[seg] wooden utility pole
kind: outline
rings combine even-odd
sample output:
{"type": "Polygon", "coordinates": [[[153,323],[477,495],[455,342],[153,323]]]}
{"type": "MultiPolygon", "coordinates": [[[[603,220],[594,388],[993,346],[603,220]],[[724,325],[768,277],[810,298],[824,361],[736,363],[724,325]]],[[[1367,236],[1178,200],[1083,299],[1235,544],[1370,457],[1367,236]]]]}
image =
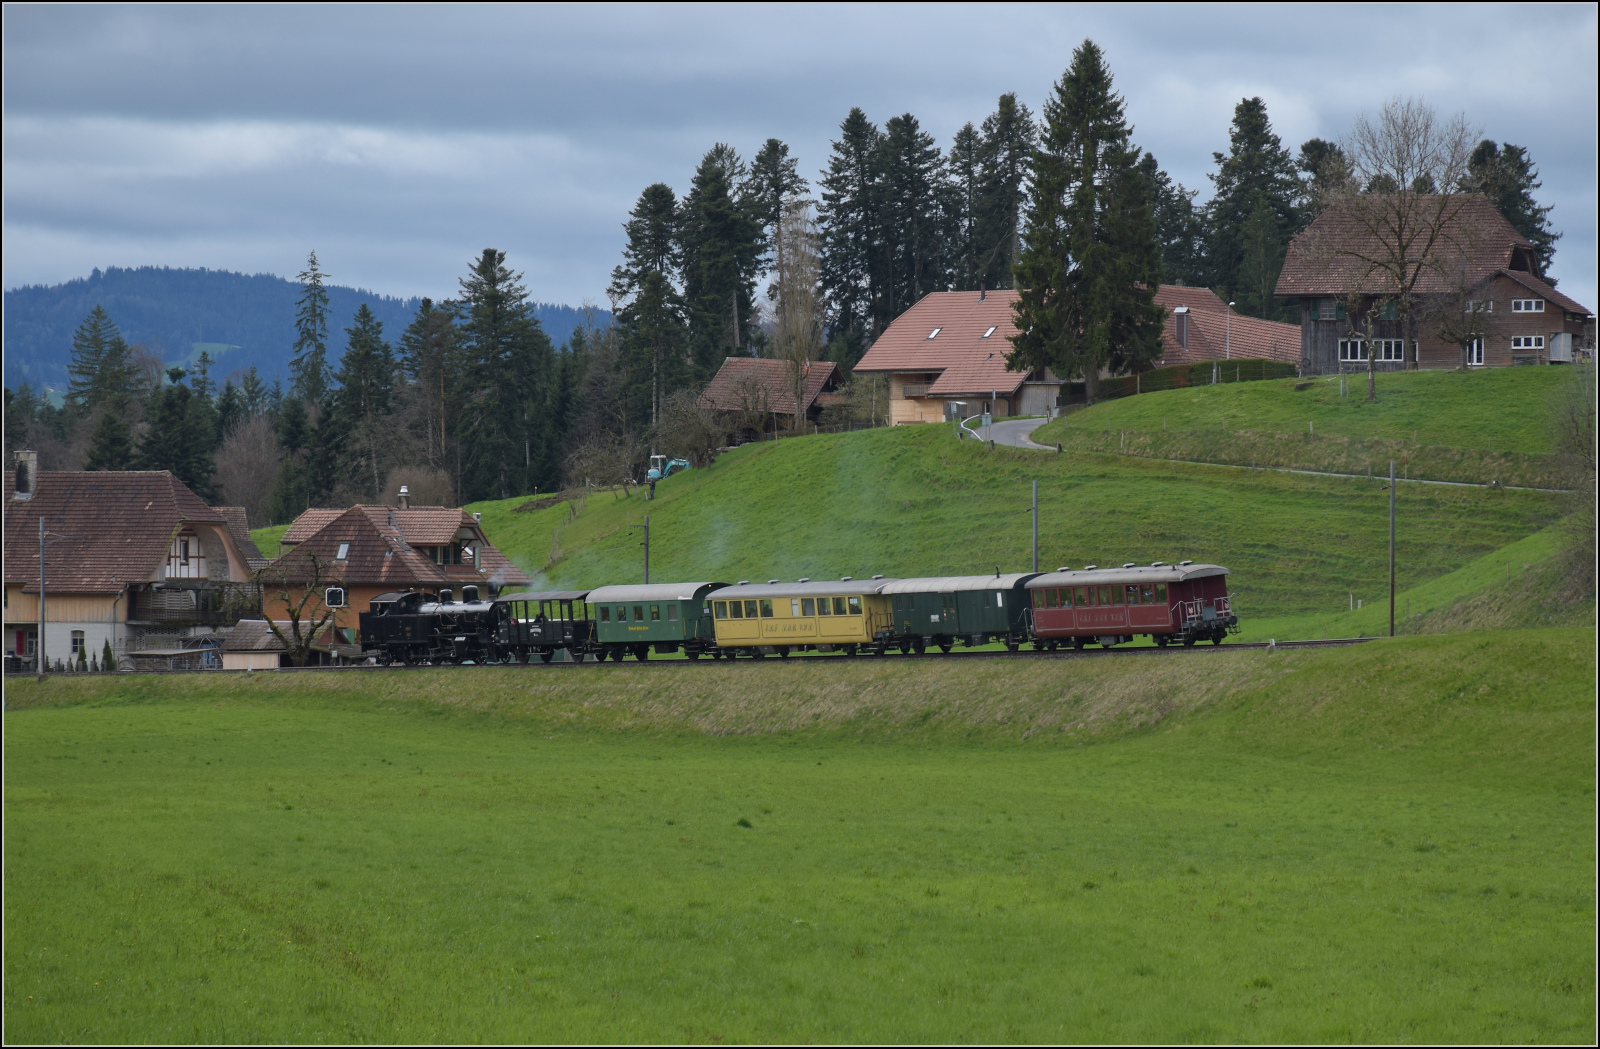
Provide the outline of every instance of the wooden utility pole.
{"type": "Polygon", "coordinates": [[[650,538],[650,526],[649,515],[645,515],[643,522],[643,531],[644,539],[643,543],[644,553],[644,584],[649,585],[650,538]]]}
{"type": "Polygon", "coordinates": [[[1395,559],[1396,479],[1395,462],[1391,459],[1390,464],[1389,490],[1390,494],[1389,507],[1389,637],[1395,637],[1395,559]]]}
{"type": "Polygon", "coordinates": [[[1032,572],[1039,573],[1039,518],[1038,495],[1038,483],[1036,479],[1032,484],[1032,572]]]}
{"type": "Polygon", "coordinates": [[[36,647],[36,668],[37,680],[42,681],[46,672],[46,650],[45,645],[46,631],[46,595],[45,591],[46,573],[45,551],[46,543],[46,526],[45,519],[42,514],[39,519],[39,614],[38,637],[36,647]]]}

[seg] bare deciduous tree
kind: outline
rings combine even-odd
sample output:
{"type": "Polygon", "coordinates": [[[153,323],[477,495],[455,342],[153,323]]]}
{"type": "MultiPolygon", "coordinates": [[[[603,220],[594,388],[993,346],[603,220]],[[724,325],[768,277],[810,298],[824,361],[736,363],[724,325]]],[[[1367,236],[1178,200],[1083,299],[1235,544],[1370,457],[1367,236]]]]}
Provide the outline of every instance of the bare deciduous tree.
{"type": "Polygon", "coordinates": [[[717,450],[726,444],[729,434],[729,428],[721,413],[701,405],[699,396],[690,391],[680,391],[668,396],[662,403],[660,416],[655,432],[655,448],[664,455],[686,459],[696,466],[708,465],[715,457],[717,450]]]}
{"type": "Polygon", "coordinates": [[[259,526],[267,523],[273,495],[281,468],[282,455],[270,422],[265,416],[256,416],[235,426],[224,441],[215,458],[216,474],[218,488],[226,504],[244,507],[250,524],[259,526]]]}
{"type": "Polygon", "coordinates": [[[411,504],[415,506],[454,506],[455,484],[448,472],[439,467],[424,465],[402,465],[390,471],[382,500],[385,505],[397,505],[399,489],[406,486],[411,504]]]}
{"type": "MultiPolygon", "coordinates": [[[[1442,122],[1431,107],[1416,99],[1390,99],[1373,121],[1363,115],[1340,146],[1348,162],[1348,178],[1329,180],[1325,210],[1336,210],[1341,223],[1327,225],[1321,244],[1313,232],[1310,251],[1352,262],[1359,298],[1375,300],[1379,307],[1392,303],[1405,332],[1409,366],[1414,367],[1420,316],[1418,286],[1433,277],[1442,261],[1472,247],[1455,241],[1464,234],[1458,221],[1466,202],[1459,190],[1468,172],[1468,158],[1480,135],[1460,114],[1442,122]],[[1345,235],[1351,225],[1361,236],[1352,237],[1345,235]]],[[[1379,311],[1364,305],[1351,310],[1352,335],[1370,341],[1371,322],[1379,311]],[[1355,326],[1359,318],[1368,324],[1364,332],[1355,326]]],[[[1376,400],[1375,354],[1368,352],[1369,400],[1376,400]]]]}
{"type": "Polygon", "coordinates": [[[628,493],[628,485],[636,483],[635,474],[638,466],[645,456],[645,449],[630,434],[620,435],[601,435],[593,437],[579,445],[568,456],[566,471],[569,487],[603,487],[628,493]]]}
{"type": "Polygon", "coordinates": [[[796,408],[791,429],[799,429],[804,417],[802,399],[808,379],[810,362],[820,359],[823,347],[824,299],[821,284],[820,237],[811,212],[812,201],[804,199],[786,201],[778,227],[785,249],[778,257],[777,278],[773,285],[776,321],[773,339],[774,357],[791,363],[790,381],[796,408]]]}
{"type": "Polygon", "coordinates": [[[334,616],[336,610],[326,605],[323,590],[329,565],[313,552],[295,550],[254,573],[253,580],[261,603],[259,607],[269,629],[284,646],[293,666],[305,666],[309,661],[316,638],[334,616]],[[287,632],[267,611],[266,600],[273,597],[282,602],[288,619],[287,632]]]}

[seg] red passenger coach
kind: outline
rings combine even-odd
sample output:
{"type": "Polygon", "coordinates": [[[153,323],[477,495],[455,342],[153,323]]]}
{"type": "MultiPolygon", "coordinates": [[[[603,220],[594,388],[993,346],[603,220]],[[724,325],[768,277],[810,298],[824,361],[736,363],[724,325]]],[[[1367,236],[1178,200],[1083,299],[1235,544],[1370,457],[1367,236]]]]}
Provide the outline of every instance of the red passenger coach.
{"type": "Polygon", "coordinates": [[[1184,561],[1172,566],[1158,561],[1148,566],[1127,565],[1112,570],[1095,567],[1042,574],[1028,581],[1035,639],[1050,648],[1066,642],[1080,648],[1093,641],[1107,647],[1132,641],[1135,635],[1150,635],[1158,646],[1177,641],[1189,646],[1204,639],[1220,645],[1228,632],[1237,632],[1237,621],[1226,586],[1227,568],[1184,561]]]}

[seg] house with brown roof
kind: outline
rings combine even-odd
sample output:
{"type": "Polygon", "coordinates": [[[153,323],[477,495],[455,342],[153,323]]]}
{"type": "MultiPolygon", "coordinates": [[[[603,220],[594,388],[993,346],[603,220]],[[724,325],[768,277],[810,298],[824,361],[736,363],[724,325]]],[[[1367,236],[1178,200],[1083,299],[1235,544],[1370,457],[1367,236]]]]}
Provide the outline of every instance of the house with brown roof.
{"type": "Polygon", "coordinates": [[[1275,294],[1297,300],[1301,311],[1301,363],[1307,375],[1367,369],[1369,361],[1379,370],[1497,366],[1570,362],[1593,352],[1593,314],[1540,278],[1532,245],[1480,194],[1410,197],[1419,222],[1436,232],[1431,250],[1410,249],[1419,270],[1414,286],[1416,326],[1410,334],[1394,300],[1401,289],[1392,274],[1393,235],[1380,236],[1374,214],[1387,205],[1398,214],[1403,207],[1392,198],[1364,198],[1330,208],[1289,243],[1275,294]],[[1446,322],[1470,309],[1481,310],[1481,323],[1459,343],[1440,334],[1463,326],[1446,322]]]}
{"type": "Polygon", "coordinates": [[[437,506],[413,507],[402,493],[400,506],[356,505],[345,510],[309,509],[293,522],[283,537],[284,552],[262,574],[266,614],[277,620],[287,619],[289,603],[298,603],[313,580],[320,589],[305,603],[302,618],[308,621],[327,607],[335,611],[329,626],[336,640],[354,641],[359,615],[378,594],[409,590],[432,592],[451,589],[459,598],[464,587],[477,586],[486,594],[507,586],[527,587],[530,578],[488,541],[478,518],[457,508],[437,506]],[[341,591],[330,604],[328,589],[341,591]]]}
{"type": "Polygon", "coordinates": [[[1162,355],[1154,362],[1157,366],[1192,364],[1208,360],[1263,359],[1298,365],[1301,355],[1301,329],[1296,326],[1242,315],[1234,311],[1210,289],[1175,285],[1160,285],[1154,301],[1166,311],[1161,338],[1162,355]]]}
{"type": "Polygon", "coordinates": [[[980,292],[936,292],[928,294],[890,324],[852,370],[856,372],[887,374],[890,387],[890,420],[892,425],[946,421],[959,402],[968,416],[992,410],[997,415],[1044,415],[1056,404],[1062,381],[1047,371],[1009,370],[1005,358],[1013,350],[1010,338],[1016,334],[1013,306],[1018,297],[1014,290],[980,292]]]}
{"type": "Polygon", "coordinates": [[[821,411],[837,393],[839,376],[836,364],[824,361],[806,361],[801,365],[798,384],[795,365],[793,361],[750,357],[727,357],[699,399],[700,407],[740,417],[752,429],[773,430],[792,427],[796,419],[816,423],[821,411]]]}
{"type": "Polygon", "coordinates": [[[231,508],[211,508],[169,472],[36,472],[36,453],[20,450],[5,477],[5,572],[4,651],[14,665],[35,666],[40,620],[40,528],[45,530],[44,601],[45,654],[50,663],[101,656],[108,640],[120,665],[138,656],[191,656],[223,635],[249,606],[252,560],[261,558],[253,543],[240,539],[231,508]]]}

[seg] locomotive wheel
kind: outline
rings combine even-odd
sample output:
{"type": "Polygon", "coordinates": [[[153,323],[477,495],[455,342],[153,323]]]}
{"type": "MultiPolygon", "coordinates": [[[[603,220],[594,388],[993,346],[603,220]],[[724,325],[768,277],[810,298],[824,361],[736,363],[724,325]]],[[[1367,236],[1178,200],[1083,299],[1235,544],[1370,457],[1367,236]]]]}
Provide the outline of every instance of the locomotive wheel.
{"type": "Polygon", "coordinates": [[[1224,639],[1223,635],[1219,634],[1212,637],[1212,643],[1219,646],[1223,643],[1224,639]]]}

